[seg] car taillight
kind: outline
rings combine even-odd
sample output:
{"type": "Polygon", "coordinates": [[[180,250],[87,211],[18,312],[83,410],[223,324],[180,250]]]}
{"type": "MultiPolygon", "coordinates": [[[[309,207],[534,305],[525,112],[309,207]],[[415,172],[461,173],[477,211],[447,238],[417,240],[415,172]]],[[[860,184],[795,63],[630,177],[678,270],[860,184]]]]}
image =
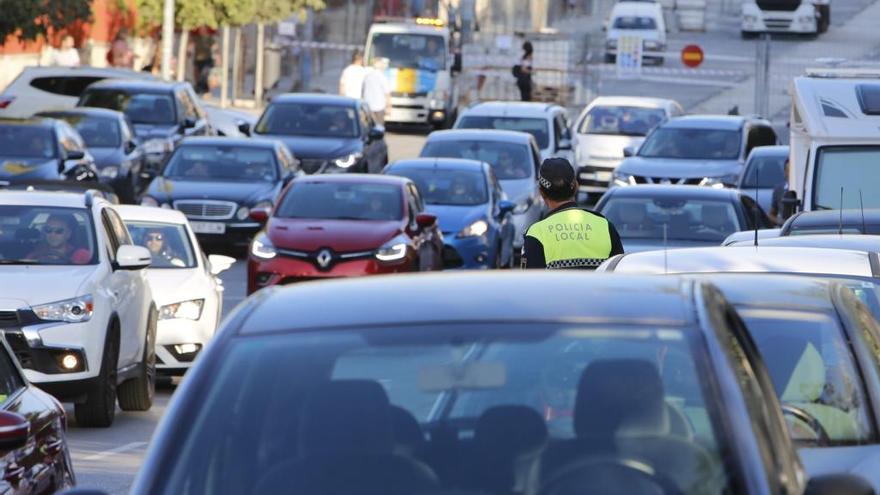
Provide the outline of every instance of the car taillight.
{"type": "Polygon", "coordinates": [[[15,97],[9,96],[0,96],[0,109],[4,109],[8,107],[15,99],[15,97]]]}

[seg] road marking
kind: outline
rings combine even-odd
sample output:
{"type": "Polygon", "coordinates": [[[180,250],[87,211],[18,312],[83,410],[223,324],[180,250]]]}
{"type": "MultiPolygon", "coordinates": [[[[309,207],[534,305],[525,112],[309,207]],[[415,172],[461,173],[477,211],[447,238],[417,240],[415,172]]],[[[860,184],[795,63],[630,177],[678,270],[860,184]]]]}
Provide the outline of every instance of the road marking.
{"type": "Polygon", "coordinates": [[[99,452],[88,456],[82,459],[88,461],[97,461],[114,455],[136,450],[147,445],[147,442],[133,442],[115,448],[99,452]]]}

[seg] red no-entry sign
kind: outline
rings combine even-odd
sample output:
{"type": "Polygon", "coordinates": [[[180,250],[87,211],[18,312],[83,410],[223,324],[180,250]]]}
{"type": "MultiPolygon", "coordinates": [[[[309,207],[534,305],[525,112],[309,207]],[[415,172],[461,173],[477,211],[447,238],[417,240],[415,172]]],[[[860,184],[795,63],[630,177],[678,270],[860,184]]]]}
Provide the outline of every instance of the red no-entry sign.
{"type": "Polygon", "coordinates": [[[688,67],[695,68],[703,62],[704,58],[704,53],[700,47],[692,44],[683,48],[681,54],[681,59],[684,65],[688,67]]]}

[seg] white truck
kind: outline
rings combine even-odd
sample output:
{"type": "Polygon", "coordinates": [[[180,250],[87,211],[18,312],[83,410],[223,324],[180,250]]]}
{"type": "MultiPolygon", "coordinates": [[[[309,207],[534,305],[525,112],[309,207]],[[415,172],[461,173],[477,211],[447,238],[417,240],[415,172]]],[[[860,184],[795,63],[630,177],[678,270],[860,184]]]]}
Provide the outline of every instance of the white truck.
{"type": "Polygon", "coordinates": [[[459,76],[461,69],[461,57],[454,49],[452,33],[443,20],[432,18],[417,18],[386,22],[374,22],[369,30],[365,50],[366,63],[369,67],[377,57],[387,58],[390,63],[384,74],[392,90],[391,108],[384,120],[389,123],[414,124],[428,124],[438,128],[448,127],[455,120],[457,103],[459,99],[459,76]]]}
{"type": "Polygon", "coordinates": [[[744,0],[742,4],[741,33],[743,38],[751,38],[763,33],[782,33],[815,35],[826,32],[830,24],[831,7],[830,0],[744,0]]]}
{"type": "Polygon", "coordinates": [[[857,208],[880,208],[880,69],[808,69],[807,74],[793,80],[791,92],[789,190],[786,194],[786,209],[790,212],[797,208],[806,211],[826,209],[857,208]]]}

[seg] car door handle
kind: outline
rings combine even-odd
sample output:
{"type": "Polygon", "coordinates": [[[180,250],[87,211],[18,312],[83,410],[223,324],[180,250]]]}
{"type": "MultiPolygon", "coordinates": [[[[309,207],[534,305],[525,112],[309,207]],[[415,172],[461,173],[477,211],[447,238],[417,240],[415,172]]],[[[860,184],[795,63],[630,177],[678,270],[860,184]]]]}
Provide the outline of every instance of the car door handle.
{"type": "Polygon", "coordinates": [[[4,480],[13,485],[17,485],[23,478],[26,471],[25,467],[17,464],[9,464],[6,468],[4,475],[4,480]]]}

